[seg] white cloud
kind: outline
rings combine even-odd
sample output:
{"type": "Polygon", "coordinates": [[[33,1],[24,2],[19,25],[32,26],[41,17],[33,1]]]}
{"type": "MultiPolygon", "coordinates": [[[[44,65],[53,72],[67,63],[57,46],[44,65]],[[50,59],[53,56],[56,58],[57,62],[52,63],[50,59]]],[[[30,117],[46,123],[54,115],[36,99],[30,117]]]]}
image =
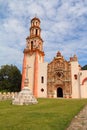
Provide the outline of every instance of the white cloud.
{"type": "Polygon", "coordinates": [[[11,32],[15,33],[20,34],[24,33],[24,28],[21,23],[21,22],[16,19],[7,19],[7,20],[3,25],[3,26],[5,30],[5,31],[11,33],[9,32],[13,33],[11,32]]]}
{"type": "Polygon", "coordinates": [[[9,47],[5,46],[0,46],[0,52],[1,52],[0,56],[0,60],[1,62],[2,60],[1,65],[6,64],[14,64],[15,65],[16,63],[17,66],[21,66],[19,65],[22,64],[23,55],[22,55],[21,51],[14,48],[9,47]]]}

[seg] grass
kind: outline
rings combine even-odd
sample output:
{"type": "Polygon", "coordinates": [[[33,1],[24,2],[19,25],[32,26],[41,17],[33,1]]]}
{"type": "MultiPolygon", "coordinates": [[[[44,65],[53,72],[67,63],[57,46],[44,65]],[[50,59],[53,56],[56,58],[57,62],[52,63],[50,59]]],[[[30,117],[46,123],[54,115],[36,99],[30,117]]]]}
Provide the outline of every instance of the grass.
{"type": "Polygon", "coordinates": [[[72,118],[87,104],[87,99],[38,99],[39,103],[37,105],[23,106],[17,106],[11,105],[11,101],[1,101],[0,104],[0,130],[65,130],[66,128],[69,124],[72,118]]]}

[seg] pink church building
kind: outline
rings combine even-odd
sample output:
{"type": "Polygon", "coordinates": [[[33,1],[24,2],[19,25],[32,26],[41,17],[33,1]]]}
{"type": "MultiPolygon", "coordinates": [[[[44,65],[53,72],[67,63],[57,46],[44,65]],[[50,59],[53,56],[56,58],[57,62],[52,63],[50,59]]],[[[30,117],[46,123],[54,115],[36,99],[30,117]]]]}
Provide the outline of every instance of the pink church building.
{"type": "Polygon", "coordinates": [[[69,61],[68,61],[64,59],[64,58],[59,51],[50,63],[45,62],[44,59],[45,53],[43,49],[43,40],[41,37],[40,19],[36,17],[34,17],[31,21],[30,31],[30,35],[26,38],[26,46],[23,53],[24,53],[23,63],[22,78],[22,82],[21,89],[23,89],[26,76],[28,77],[29,81],[28,87],[30,88],[32,92],[35,97],[41,97],[48,98],[46,97],[53,98],[60,98],[58,97],[65,98],[87,98],[87,72],[86,70],[82,70],[78,62],[78,59],[76,55],[75,54],[72,58],[71,56],[69,61]]]}

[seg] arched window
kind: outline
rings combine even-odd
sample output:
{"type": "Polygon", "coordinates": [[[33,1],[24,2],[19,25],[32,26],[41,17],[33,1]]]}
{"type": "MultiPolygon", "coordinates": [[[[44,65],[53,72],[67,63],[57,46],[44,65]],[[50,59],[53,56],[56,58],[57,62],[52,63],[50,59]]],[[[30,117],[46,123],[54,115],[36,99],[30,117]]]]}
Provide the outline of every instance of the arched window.
{"type": "Polygon", "coordinates": [[[31,51],[33,48],[33,41],[31,41],[31,51]]]}
{"type": "Polygon", "coordinates": [[[44,77],[42,75],[41,79],[41,83],[44,83],[44,77]]]}
{"type": "Polygon", "coordinates": [[[36,29],[36,35],[38,35],[38,29],[36,29]]]}

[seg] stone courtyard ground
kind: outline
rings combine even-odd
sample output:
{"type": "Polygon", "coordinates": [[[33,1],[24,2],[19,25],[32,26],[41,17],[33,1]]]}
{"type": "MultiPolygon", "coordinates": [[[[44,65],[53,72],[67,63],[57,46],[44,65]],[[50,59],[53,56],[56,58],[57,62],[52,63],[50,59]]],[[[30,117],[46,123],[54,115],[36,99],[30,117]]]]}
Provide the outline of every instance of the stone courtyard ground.
{"type": "Polygon", "coordinates": [[[87,105],[79,112],[78,116],[77,114],[73,120],[72,119],[70,126],[66,129],[69,130],[87,130],[87,105]]]}

